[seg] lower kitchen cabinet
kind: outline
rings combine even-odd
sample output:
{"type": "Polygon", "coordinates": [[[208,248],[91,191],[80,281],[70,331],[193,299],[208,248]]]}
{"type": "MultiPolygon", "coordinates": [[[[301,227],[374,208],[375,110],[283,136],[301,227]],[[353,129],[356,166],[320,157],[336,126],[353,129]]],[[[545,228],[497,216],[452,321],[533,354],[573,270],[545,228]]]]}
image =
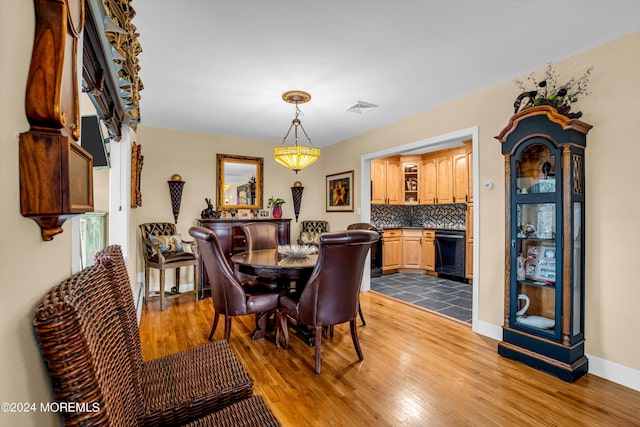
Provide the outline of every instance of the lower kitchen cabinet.
{"type": "Polygon", "coordinates": [[[403,268],[412,269],[422,269],[422,229],[402,229],[402,250],[403,268]]]}
{"type": "Polygon", "coordinates": [[[403,257],[402,256],[402,231],[398,229],[383,230],[383,264],[382,269],[383,273],[402,268],[403,257]]]}
{"type": "Polygon", "coordinates": [[[431,271],[431,272],[435,271],[435,230],[422,230],[422,266],[427,272],[431,271]]]}

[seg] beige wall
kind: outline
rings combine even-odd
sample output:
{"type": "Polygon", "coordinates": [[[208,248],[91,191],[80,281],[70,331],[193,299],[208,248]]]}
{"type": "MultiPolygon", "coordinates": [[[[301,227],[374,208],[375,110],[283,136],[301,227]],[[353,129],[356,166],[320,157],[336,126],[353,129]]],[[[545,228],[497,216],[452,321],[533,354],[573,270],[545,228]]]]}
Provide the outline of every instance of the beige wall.
{"type": "MultiPolygon", "coordinates": [[[[289,186],[298,178],[305,186],[300,219],[327,219],[334,231],[360,219],[356,213],[326,213],[324,209],[325,175],[355,169],[355,205],[360,207],[360,159],[363,155],[477,126],[479,131],[479,183],[492,180],[496,187],[490,191],[482,188],[477,197],[480,239],[476,243],[480,256],[477,281],[479,288],[479,321],[499,328],[503,324],[504,264],[504,162],[499,143],[494,137],[504,128],[513,112],[513,102],[519,91],[513,81],[507,81],[456,101],[323,149],[321,160],[296,176],[272,160],[273,143],[167,130],[140,126],[139,133],[145,159],[142,183],[143,207],[138,210],[138,220],[171,219],[171,207],[166,182],[173,173],[180,173],[186,182],[179,225],[184,234],[204,207],[204,197],[214,197],[215,152],[265,157],[265,196],[285,197],[285,218],[294,216],[289,186]]],[[[640,180],[640,172],[634,164],[640,153],[637,135],[640,131],[637,100],[640,93],[640,34],[635,33],[608,44],[555,63],[554,67],[562,77],[579,76],[590,66],[594,67],[590,85],[593,94],[580,100],[573,108],[584,112],[583,120],[595,126],[588,135],[586,171],[587,176],[586,327],[586,350],[589,354],[636,370],[640,369],[640,343],[630,342],[626,331],[634,322],[635,301],[640,300],[640,289],[627,279],[629,270],[620,265],[631,265],[640,254],[635,242],[640,240],[640,225],[634,220],[640,207],[631,183],[640,180]]],[[[298,234],[294,223],[293,237],[298,234]]]]}
{"type": "MultiPolygon", "coordinates": [[[[357,219],[356,213],[324,213],[324,175],[354,169],[358,187],[360,172],[360,155],[477,125],[480,130],[480,183],[492,178],[497,188],[480,193],[480,320],[497,325],[502,325],[504,199],[502,193],[503,165],[498,142],[492,138],[507,124],[517,89],[510,81],[494,87],[324,150],[320,162],[296,175],[274,162],[271,156],[274,143],[140,127],[138,134],[145,158],[142,179],[143,207],[131,211],[131,242],[136,243],[136,225],[145,221],[172,218],[167,182],[172,173],[180,173],[186,182],[179,227],[184,234],[205,206],[203,197],[214,197],[215,157],[216,152],[261,156],[265,158],[265,198],[272,196],[285,198],[285,217],[294,217],[290,188],[295,180],[301,180],[305,186],[300,219],[326,218],[335,230],[357,219]]],[[[579,104],[587,121],[595,126],[589,135],[587,155],[587,353],[636,370],[640,369],[640,343],[629,338],[636,325],[636,303],[640,298],[640,289],[633,279],[631,268],[639,257],[640,224],[637,220],[640,202],[633,187],[640,180],[638,136],[640,132],[637,101],[640,90],[640,34],[636,33],[607,45],[559,62],[556,67],[562,76],[581,74],[588,66],[595,66],[591,87],[594,93],[579,104]]],[[[49,382],[32,332],[34,309],[46,292],[71,273],[71,242],[68,222],[62,227],[66,230],[51,242],[42,242],[37,224],[19,215],[18,134],[29,128],[24,113],[24,94],[33,38],[34,16],[32,3],[1,1],[0,6],[0,30],[1,60],[0,137],[2,148],[0,159],[0,220],[4,228],[5,244],[1,246],[0,292],[4,295],[0,302],[0,402],[47,402],[53,400],[49,382]]],[[[40,426],[58,424],[58,415],[37,413],[31,414],[0,414],[0,426],[40,426]]],[[[141,271],[130,264],[129,271],[141,271]]],[[[299,230],[294,221],[293,235],[299,230]]]]}
{"type": "MultiPolygon", "coordinates": [[[[32,323],[35,308],[49,289],[71,273],[71,255],[70,224],[63,225],[65,232],[55,237],[52,242],[43,242],[36,222],[20,216],[18,161],[18,133],[28,130],[29,126],[24,113],[24,101],[26,82],[33,41],[34,21],[33,2],[0,2],[0,41],[1,47],[0,84],[2,96],[0,100],[0,140],[2,146],[0,158],[0,219],[6,244],[0,246],[2,265],[0,269],[0,341],[2,345],[0,351],[0,402],[50,402],[53,398],[47,375],[33,336],[32,323]]],[[[0,414],[0,426],[52,425],[59,423],[57,414],[0,414]]]]}
{"type": "MultiPolygon", "coordinates": [[[[640,224],[636,219],[640,210],[640,201],[636,196],[635,183],[640,181],[640,169],[637,164],[640,153],[638,138],[640,127],[638,98],[640,93],[640,33],[635,33],[605,45],[555,63],[554,67],[563,77],[579,76],[590,66],[594,67],[590,85],[593,94],[580,100],[573,108],[584,112],[583,120],[595,126],[588,135],[585,170],[587,175],[586,278],[586,353],[636,370],[640,369],[640,342],[630,339],[629,330],[638,324],[635,316],[637,303],[640,299],[640,289],[630,277],[632,267],[640,255],[637,243],[640,239],[640,224]]],[[[504,281],[504,162],[499,143],[494,137],[504,128],[513,112],[512,104],[519,91],[511,80],[459,100],[324,149],[322,166],[350,161],[359,176],[359,156],[365,154],[475,126],[479,127],[479,183],[491,180],[496,184],[492,191],[482,189],[475,199],[480,216],[478,250],[480,254],[479,277],[479,320],[494,325],[502,325],[504,281]]]]}
{"type": "MultiPolygon", "coordinates": [[[[1,49],[0,78],[0,139],[2,147],[0,157],[0,222],[3,226],[6,243],[0,246],[0,258],[2,262],[0,269],[0,338],[0,402],[52,402],[54,396],[33,333],[32,323],[35,313],[35,309],[49,289],[71,274],[72,257],[71,240],[71,221],[66,221],[63,226],[64,232],[58,235],[50,242],[43,242],[40,236],[40,230],[34,221],[21,216],[19,198],[18,151],[18,134],[30,129],[24,111],[25,88],[32,48],[35,20],[33,2],[13,2],[1,1],[0,6],[0,43],[1,49]]],[[[40,426],[61,424],[58,414],[37,412],[33,413],[0,413],[0,426],[40,426]]],[[[97,171],[95,178],[96,209],[108,209],[108,170],[97,171]]],[[[135,224],[135,213],[131,213],[132,231],[135,224]]],[[[130,276],[136,270],[129,263],[130,276]]]]}

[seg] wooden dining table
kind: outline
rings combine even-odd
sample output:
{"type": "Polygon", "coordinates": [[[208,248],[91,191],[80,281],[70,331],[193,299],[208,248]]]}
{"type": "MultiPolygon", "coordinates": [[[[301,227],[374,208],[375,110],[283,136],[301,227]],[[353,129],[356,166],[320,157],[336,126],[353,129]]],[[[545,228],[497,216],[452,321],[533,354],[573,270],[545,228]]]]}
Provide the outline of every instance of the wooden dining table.
{"type": "Polygon", "coordinates": [[[308,280],[317,262],[318,253],[300,257],[285,256],[276,249],[263,249],[239,253],[232,256],[231,260],[237,267],[239,272],[250,275],[256,276],[263,279],[274,280],[286,287],[291,281],[296,283],[297,290],[300,292],[308,280]]]}
{"type": "MultiPolygon", "coordinates": [[[[301,292],[310,277],[317,262],[318,257],[317,253],[301,257],[292,257],[279,253],[277,249],[262,249],[238,253],[232,256],[231,260],[239,272],[257,277],[264,280],[276,281],[283,290],[292,290],[291,285],[295,285],[295,291],[301,292]]],[[[252,335],[252,339],[266,338],[268,320],[263,318],[266,313],[262,313],[256,320],[256,329],[252,335]]],[[[314,336],[305,325],[296,325],[296,330],[308,345],[313,345],[315,340],[314,336]]]]}

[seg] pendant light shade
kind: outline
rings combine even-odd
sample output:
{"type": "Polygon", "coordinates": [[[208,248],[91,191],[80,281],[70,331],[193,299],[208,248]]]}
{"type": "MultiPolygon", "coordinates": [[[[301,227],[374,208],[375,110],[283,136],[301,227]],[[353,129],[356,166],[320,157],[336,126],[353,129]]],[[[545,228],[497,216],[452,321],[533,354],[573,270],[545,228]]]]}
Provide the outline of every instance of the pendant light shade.
{"type": "Polygon", "coordinates": [[[298,106],[299,103],[305,103],[309,101],[311,97],[307,92],[299,91],[289,91],[282,95],[283,101],[296,104],[295,116],[283,140],[281,146],[274,149],[274,159],[278,162],[296,173],[315,162],[320,157],[320,149],[313,147],[310,139],[301,123],[298,117],[301,113],[298,106]],[[309,146],[304,146],[298,145],[298,128],[300,128],[309,143],[309,146]],[[284,146],[291,132],[293,128],[294,145],[290,146],[284,146]]]}

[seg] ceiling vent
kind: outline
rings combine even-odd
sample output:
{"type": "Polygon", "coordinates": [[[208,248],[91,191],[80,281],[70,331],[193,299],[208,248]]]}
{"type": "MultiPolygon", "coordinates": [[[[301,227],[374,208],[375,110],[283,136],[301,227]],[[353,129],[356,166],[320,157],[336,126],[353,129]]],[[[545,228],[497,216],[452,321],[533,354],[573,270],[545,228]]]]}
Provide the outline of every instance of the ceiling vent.
{"type": "Polygon", "coordinates": [[[364,114],[378,107],[378,105],[358,100],[355,104],[347,108],[345,111],[352,112],[360,114],[364,114]]]}

